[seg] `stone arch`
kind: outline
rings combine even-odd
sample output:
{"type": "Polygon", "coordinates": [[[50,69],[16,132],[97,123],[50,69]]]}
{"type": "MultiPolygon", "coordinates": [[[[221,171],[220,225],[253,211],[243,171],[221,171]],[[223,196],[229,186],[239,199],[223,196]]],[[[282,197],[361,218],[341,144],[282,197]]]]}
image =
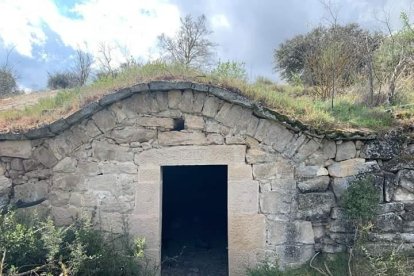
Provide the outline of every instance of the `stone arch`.
{"type": "MultiPolygon", "coordinates": [[[[348,232],[336,203],[349,180],[360,174],[377,173],[386,202],[397,200],[389,206],[385,203],[384,210],[398,222],[395,231],[403,228],[399,212],[405,208],[401,201],[413,201],[413,195],[405,196],[401,192],[404,187],[385,186],[385,179],[396,179],[394,173],[408,166],[390,168],[391,173],[380,172],[376,159],[391,159],[390,154],[370,153],[375,145],[362,141],[363,137],[354,137],[357,141],[341,135],[332,140],[237,93],[209,85],[184,82],[153,82],[137,85],[109,94],[67,117],[40,128],[23,133],[0,134],[0,204],[44,201],[35,207],[51,214],[59,224],[65,224],[81,212],[89,213],[104,229],[119,232],[126,221],[132,232],[138,235],[146,235],[149,243],[148,252],[159,263],[160,197],[159,193],[160,167],[164,164],[179,165],[226,164],[229,170],[229,218],[230,268],[232,274],[239,275],[244,267],[277,257],[281,266],[292,266],[304,263],[318,250],[331,253],[344,250],[343,238],[348,232]],[[176,118],[184,119],[184,130],[174,130],[176,118]]],[[[404,179],[410,179],[406,171],[404,179]]]]}

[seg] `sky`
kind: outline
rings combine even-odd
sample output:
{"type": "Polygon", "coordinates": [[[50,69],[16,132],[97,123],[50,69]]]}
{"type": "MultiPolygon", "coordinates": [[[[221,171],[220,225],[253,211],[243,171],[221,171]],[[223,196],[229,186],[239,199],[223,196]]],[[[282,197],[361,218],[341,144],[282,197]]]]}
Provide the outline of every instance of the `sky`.
{"type": "MultiPolygon", "coordinates": [[[[48,74],[65,71],[73,67],[75,51],[80,48],[96,56],[103,43],[111,48],[114,64],[120,64],[127,55],[143,61],[154,60],[160,56],[160,50],[157,45],[157,37],[162,33],[173,36],[180,26],[180,18],[190,13],[194,18],[203,14],[207,17],[208,28],[213,31],[209,39],[217,44],[215,60],[244,62],[250,80],[262,75],[280,82],[278,74],[273,71],[273,53],[280,43],[297,35],[305,33],[320,24],[329,24],[329,14],[319,0],[130,0],[0,0],[0,65],[4,64],[8,52],[12,49],[8,61],[17,75],[20,88],[29,91],[41,90],[46,88],[48,74]]],[[[393,28],[398,30],[400,11],[406,11],[414,18],[414,0],[331,0],[333,9],[340,23],[356,22],[366,28],[373,30],[381,30],[385,27],[381,22],[385,17],[389,18],[393,28]]]]}

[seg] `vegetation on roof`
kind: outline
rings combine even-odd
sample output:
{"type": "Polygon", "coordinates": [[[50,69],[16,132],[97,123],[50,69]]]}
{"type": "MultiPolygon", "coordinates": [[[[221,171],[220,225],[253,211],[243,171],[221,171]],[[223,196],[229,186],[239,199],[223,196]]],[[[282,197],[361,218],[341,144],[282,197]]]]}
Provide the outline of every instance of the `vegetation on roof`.
{"type": "Polygon", "coordinates": [[[21,131],[26,129],[40,126],[66,116],[81,108],[85,105],[100,98],[104,95],[112,92],[118,89],[153,80],[182,80],[217,85],[231,90],[235,90],[252,99],[258,101],[280,113],[318,129],[342,130],[365,129],[369,131],[376,131],[383,130],[412,121],[414,111],[414,107],[402,107],[394,106],[391,110],[389,106],[368,107],[361,102],[358,93],[347,93],[337,97],[335,107],[331,109],[329,100],[316,99],[304,86],[279,85],[265,78],[257,78],[255,82],[250,83],[243,78],[235,78],[230,74],[219,74],[214,70],[210,73],[177,64],[157,61],[141,65],[135,65],[121,70],[114,76],[108,76],[101,78],[86,86],[59,90],[52,96],[39,99],[38,103],[20,110],[6,110],[0,112],[0,129],[7,132],[12,131],[21,131]],[[405,114],[401,117],[394,116],[397,114],[405,114]]]}

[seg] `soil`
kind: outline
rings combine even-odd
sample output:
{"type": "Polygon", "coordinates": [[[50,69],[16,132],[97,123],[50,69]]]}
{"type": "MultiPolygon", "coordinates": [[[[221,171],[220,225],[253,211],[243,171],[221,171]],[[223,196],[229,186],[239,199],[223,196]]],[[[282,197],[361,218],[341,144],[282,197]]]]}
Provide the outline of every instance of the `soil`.
{"type": "Polygon", "coordinates": [[[188,247],[182,249],[181,255],[174,257],[164,257],[162,267],[161,276],[224,276],[228,275],[227,253],[226,249],[211,248],[211,249],[206,248],[188,247]]]}

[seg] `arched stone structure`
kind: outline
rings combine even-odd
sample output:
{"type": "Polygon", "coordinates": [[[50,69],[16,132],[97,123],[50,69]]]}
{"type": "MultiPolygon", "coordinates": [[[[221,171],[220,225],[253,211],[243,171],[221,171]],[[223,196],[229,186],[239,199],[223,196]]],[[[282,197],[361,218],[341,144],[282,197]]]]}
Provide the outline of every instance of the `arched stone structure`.
{"type": "Polygon", "coordinates": [[[374,174],[382,196],[379,200],[381,207],[378,218],[379,238],[387,238],[380,233],[405,233],[404,242],[409,248],[414,240],[411,233],[413,216],[403,214],[412,214],[414,203],[413,175],[414,164],[407,163],[403,166],[395,160],[399,153],[383,146],[382,141],[360,136],[355,137],[337,136],[335,140],[287,120],[282,116],[236,93],[212,86],[185,82],[154,82],[147,84],[140,84],[108,95],[66,118],[44,127],[21,134],[6,133],[0,135],[0,205],[42,203],[33,207],[52,216],[58,224],[66,224],[81,213],[88,213],[99,226],[106,230],[121,232],[125,226],[134,235],[147,237],[147,254],[158,264],[160,260],[161,232],[161,167],[167,165],[228,165],[228,221],[229,267],[231,275],[241,275],[246,267],[277,258],[282,266],[295,266],[307,261],[318,251],[334,253],[345,250],[344,239],[351,231],[337,202],[350,181],[361,175],[374,174]],[[178,119],[184,119],[184,129],[177,128],[178,119]],[[394,222],[390,227],[387,223],[390,219],[394,222]]]}

